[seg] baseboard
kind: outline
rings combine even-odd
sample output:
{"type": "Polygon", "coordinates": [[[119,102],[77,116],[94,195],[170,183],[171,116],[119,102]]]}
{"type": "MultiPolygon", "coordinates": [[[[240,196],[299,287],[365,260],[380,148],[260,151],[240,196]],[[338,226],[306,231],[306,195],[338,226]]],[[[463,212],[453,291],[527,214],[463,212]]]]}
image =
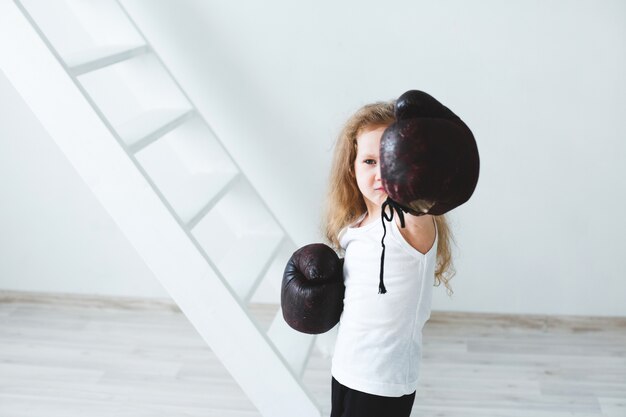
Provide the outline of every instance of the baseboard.
{"type": "MultiPolygon", "coordinates": [[[[456,323],[473,322],[484,320],[496,325],[498,321],[503,326],[527,327],[546,330],[552,328],[570,328],[573,332],[597,328],[601,326],[609,326],[626,331],[626,317],[564,315],[518,314],[478,312],[433,311],[429,321],[433,323],[438,322],[456,323]]],[[[0,303],[29,303],[62,305],[89,308],[112,308],[132,310],[166,310],[180,312],[179,308],[172,299],[162,299],[100,295],[75,294],[19,291],[0,290],[0,303]]],[[[250,305],[250,310],[274,312],[278,306],[274,304],[255,303],[250,305]]]]}

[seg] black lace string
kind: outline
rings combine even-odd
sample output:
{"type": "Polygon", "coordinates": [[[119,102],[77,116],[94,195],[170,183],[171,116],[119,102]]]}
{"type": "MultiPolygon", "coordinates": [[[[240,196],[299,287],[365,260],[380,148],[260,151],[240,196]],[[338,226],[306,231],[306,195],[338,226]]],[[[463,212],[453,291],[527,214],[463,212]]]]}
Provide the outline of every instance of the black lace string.
{"type": "Polygon", "coordinates": [[[384,283],[383,279],[384,271],[384,267],[385,247],[384,240],[386,235],[386,231],[385,220],[392,222],[394,215],[394,210],[397,212],[400,220],[401,226],[403,229],[405,226],[404,216],[403,212],[405,211],[399,204],[394,201],[389,197],[387,197],[386,201],[383,203],[381,211],[381,219],[384,231],[384,233],[381,241],[382,249],[380,271],[379,294],[384,294],[387,292],[384,283]],[[390,210],[389,217],[386,213],[386,208],[389,206],[390,210]]]}

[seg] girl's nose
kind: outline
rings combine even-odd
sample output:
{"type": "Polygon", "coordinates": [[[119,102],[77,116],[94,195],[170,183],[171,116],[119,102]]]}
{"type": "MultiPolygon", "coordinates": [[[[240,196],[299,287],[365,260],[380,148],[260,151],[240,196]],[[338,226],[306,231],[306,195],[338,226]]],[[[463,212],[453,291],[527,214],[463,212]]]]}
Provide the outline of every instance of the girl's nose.
{"type": "Polygon", "coordinates": [[[375,172],[375,181],[381,181],[381,175],[380,166],[378,165],[375,172]]]}

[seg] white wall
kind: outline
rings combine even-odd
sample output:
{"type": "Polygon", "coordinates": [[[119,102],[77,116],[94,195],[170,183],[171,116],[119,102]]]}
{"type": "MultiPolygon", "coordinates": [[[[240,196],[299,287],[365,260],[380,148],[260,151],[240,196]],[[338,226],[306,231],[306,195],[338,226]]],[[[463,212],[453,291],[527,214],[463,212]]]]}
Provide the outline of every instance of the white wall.
{"type": "Polygon", "coordinates": [[[267,200],[301,244],[317,239],[319,203],[323,196],[333,140],[343,119],[364,102],[395,97],[409,88],[420,88],[433,94],[465,119],[476,135],[482,159],[481,177],[473,200],[452,213],[458,244],[453,302],[438,290],[435,308],[459,310],[597,314],[626,314],[626,285],[622,277],[621,236],[626,224],[618,215],[626,200],[626,193],[617,180],[624,175],[623,160],[625,126],[619,117],[626,113],[626,26],[624,22],[625,2],[447,1],[428,4],[413,2],[258,2],[180,1],[174,9],[170,3],[145,0],[122,1],[191,96],[251,176],[267,200]]]}
{"type": "MultiPolygon", "coordinates": [[[[626,203],[626,190],[618,180],[626,176],[624,143],[626,104],[626,4],[621,1],[477,2],[447,1],[428,4],[409,2],[228,2],[184,0],[175,3],[144,0],[122,1],[179,81],[299,245],[320,240],[319,219],[334,139],[343,120],[357,107],[369,101],[393,98],[413,87],[431,93],[463,118],[475,133],[481,156],[481,176],[473,199],[450,214],[458,247],[452,300],[440,286],[435,293],[434,310],[626,316],[626,284],[622,251],[626,222],[620,215],[626,203]]],[[[0,221],[24,224],[42,219],[32,230],[13,231],[10,242],[3,236],[0,289],[30,281],[32,287],[50,291],[56,281],[66,289],[114,292],[103,279],[88,275],[93,265],[117,264],[128,286],[158,292],[129,254],[133,249],[118,243],[121,235],[105,227],[93,235],[83,228],[92,219],[80,207],[84,200],[46,198],[40,182],[32,177],[65,170],[52,187],[70,187],[69,168],[60,161],[43,174],[42,158],[6,140],[5,132],[35,128],[12,121],[6,126],[2,118],[0,156],[12,150],[11,162],[0,180],[2,194],[23,207],[35,205],[72,213],[73,223],[57,230],[58,214],[46,219],[14,210],[0,221]],[[50,267],[36,269],[5,261],[5,250],[18,244],[23,254],[39,233],[50,234],[49,241],[63,234],[69,251],[40,252],[50,267]],[[9,174],[23,183],[19,191],[7,178],[9,174]],[[110,258],[101,260],[104,245],[110,258]],[[79,256],[84,267],[73,266],[79,256]]],[[[5,95],[1,82],[0,103],[12,107],[15,99],[5,95]]],[[[30,132],[39,144],[45,142],[45,132],[30,132]]],[[[101,224],[115,227],[100,217],[101,224]]]]}

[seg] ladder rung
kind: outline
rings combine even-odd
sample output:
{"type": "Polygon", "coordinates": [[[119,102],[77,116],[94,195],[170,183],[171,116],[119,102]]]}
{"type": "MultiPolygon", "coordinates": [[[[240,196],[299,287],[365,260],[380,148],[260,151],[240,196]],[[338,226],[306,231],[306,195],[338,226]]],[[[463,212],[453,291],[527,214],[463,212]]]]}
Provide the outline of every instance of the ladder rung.
{"type": "Polygon", "coordinates": [[[213,258],[218,269],[241,301],[245,300],[253,283],[253,279],[257,276],[274,249],[283,238],[284,234],[251,231],[243,236],[238,236],[236,242],[228,246],[225,253],[222,256],[213,258]]]}
{"type": "Polygon", "coordinates": [[[276,257],[280,250],[282,245],[286,242],[287,238],[284,236],[278,243],[273,250],[269,257],[251,286],[245,299],[245,304],[248,305],[252,297],[265,276],[273,261],[276,257]]]}
{"type": "Polygon", "coordinates": [[[192,110],[185,110],[163,109],[150,111],[141,117],[118,127],[116,129],[123,141],[128,144],[130,153],[135,154],[164,135],[182,124],[196,113],[192,110]]]}
{"type": "Polygon", "coordinates": [[[76,76],[103,68],[110,65],[147,53],[151,50],[148,45],[135,46],[137,47],[117,46],[102,47],[69,57],[65,61],[69,71],[72,75],[76,76]]]}
{"type": "Polygon", "coordinates": [[[191,231],[204,217],[215,205],[227,192],[231,190],[242,177],[238,172],[211,198],[211,199],[187,224],[187,230],[191,231]]]}

